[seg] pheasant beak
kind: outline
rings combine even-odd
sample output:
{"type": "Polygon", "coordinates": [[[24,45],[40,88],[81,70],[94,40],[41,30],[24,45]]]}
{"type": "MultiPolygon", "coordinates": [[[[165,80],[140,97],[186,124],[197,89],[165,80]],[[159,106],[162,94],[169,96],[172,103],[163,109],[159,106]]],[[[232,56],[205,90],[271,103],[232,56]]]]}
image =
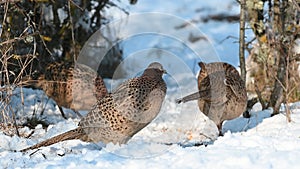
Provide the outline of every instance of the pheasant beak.
{"type": "Polygon", "coordinates": [[[163,74],[168,74],[166,70],[164,69],[162,70],[163,74]]]}

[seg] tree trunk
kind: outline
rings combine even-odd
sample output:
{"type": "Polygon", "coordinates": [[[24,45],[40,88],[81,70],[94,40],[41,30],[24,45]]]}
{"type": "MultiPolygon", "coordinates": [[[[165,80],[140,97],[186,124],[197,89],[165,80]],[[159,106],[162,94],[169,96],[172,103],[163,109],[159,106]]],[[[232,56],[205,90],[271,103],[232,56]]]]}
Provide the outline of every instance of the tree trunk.
{"type": "MultiPolygon", "coordinates": [[[[284,91],[286,74],[287,66],[287,62],[286,57],[288,54],[288,50],[286,44],[284,44],[284,41],[282,36],[277,36],[279,37],[276,37],[277,44],[275,44],[275,48],[276,52],[273,52],[277,54],[279,59],[277,73],[275,82],[273,90],[271,95],[270,100],[268,107],[272,107],[274,111],[273,110],[273,115],[275,115],[279,113],[280,106],[283,101],[284,101],[284,97],[283,93],[284,91]]],[[[280,35],[284,35],[285,29],[285,24],[284,26],[287,7],[287,2],[286,0],[282,0],[282,3],[278,0],[274,0],[274,19],[273,26],[275,30],[276,33],[277,31],[280,35]]]]}
{"type": "Polygon", "coordinates": [[[286,62],[285,55],[284,55],[280,53],[278,67],[276,79],[274,87],[270,98],[270,103],[269,101],[268,107],[272,107],[273,109],[274,110],[272,115],[275,115],[279,113],[280,106],[283,101],[283,87],[285,84],[285,78],[286,66],[286,62]]]}
{"type": "Polygon", "coordinates": [[[240,24],[239,41],[239,55],[240,65],[241,73],[241,77],[244,81],[245,85],[246,83],[246,73],[245,56],[245,10],[246,4],[245,0],[240,0],[240,24]]]}

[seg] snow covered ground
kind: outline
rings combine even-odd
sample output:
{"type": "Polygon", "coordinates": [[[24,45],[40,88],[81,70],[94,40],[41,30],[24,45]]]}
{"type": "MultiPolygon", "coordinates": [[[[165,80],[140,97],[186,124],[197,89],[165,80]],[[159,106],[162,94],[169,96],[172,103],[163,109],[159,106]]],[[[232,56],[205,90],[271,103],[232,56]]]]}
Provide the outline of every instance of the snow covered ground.
{"type": "MultiPolygon", "coordinates": [[[[149,1],[140,0],[137,5],[128,7],[129,11],[134,13],[145,12],[162,12],[182,18],[188,21],[195,21],[197,27],[208,40],[198,41],[187,45],[201,56],[193,56],[189,50],[183,49],[173,39],[169,39],[164,36],[135,36],[123,41],[124,55],[135,59],[140,55],[144,55],[148,49],[155,47],[162,49],[164,56],[153,58],[162,62],[170,74],[163,76],[168,86],[168,92],[161,111],[156,119],[132,138],[127,145],[117,145],[109,144],[105,146],[73,140],[63,142],[24,153],[13,151],[19,150],[76,127],[79,120],[72,111],[66,109],[68,120],[63,119],[54,101],[47,98],[41,90],[23,89],[24,105],[21,104],[21,89],[17,87],[11,101],[12,108],[17,113],[18,121],[23,122],[34,115],[50,123],[46,130],[39,124],[34,130],[27,127],[19,129],[20,134],[24,137],[8,136],[0,130],[0,168],[103,168],[109,169],[122,168],[155,168],[159,169],[172,168],[225,168],[260,168],[265,169],[300,168],[300,101],[290,105],[292,122],[287,124],[284,112],[276,116],[270,117],[272,110],[262,110],[260,105],[256,104],[251,112],[251,118],[247,119],[242,117],[230,121],[226,121],[223,125],[224,136],[217,137],[218,132],[216,126],[198,110],[197,102],[191,102],[181,105],[176,105],[174,100],[186,94],[193,92],[197,89],[195,62],[202,60],[210,60],[209,56],[238,66],[238,44],[234,43],[235,39],[230,38],[224,41],[229,36],[238,37],[238,23],[233,23],[210,21],[206,23],[200,19],[208,15],[221,13],[238,14],[238,7],[233,0],[215,1],[162,1],[157,0],[149,1]],[[194,146],[197,143],[206,145],[194,146]],[[167,46],[172,44],[172,50],[167,46]],[[29,138],[25,137],[33,134],[29,138]]],[[[174,34],[173,30],[166,30],[163,23],[156,30],[165,32],[173,37],[178,36],[185,42],[190,34],[184,34],[185,30],[180,30],[174,34]]],[[[106,78],[106,83],[109,88],[113,88],[123,80],[113,81],[106,78]]],[[[143,58],[144,62],[139,64],[141,70],[151,59],[143,58]]],[[[137,73],[136,69],[131,72],[137,73]]],[[[134,63],[131,59],[129,63],[134,63]]]]}
{"type": "MultiPolygon", "coordinates": [[[[15,136],[11,137],[4,134],[4,132],[0,132],[0,168],[106,168],[110,169],[119,168],[211,168],[273,168],[300,168],[300,163],[299,159],[300,151],[300,102],[296,103],[290,105],[292,113],[292,123],[287,123],[284,113],[271,117],[270,118],[271,110],[267,110],[261,111],[261,106],[257,103],[251,111],[251,118],[248,119],[241,117],[224,123],[224,131],[225,135],[217,138],[217,130],[215,125],[199,112],[195,102],[188,103],[177,107],[173,100],[178,97],[174,87],[169,87],[169,92],[159,116],[149,125],[132,138],[127,145],[117,145],[109,144],[104,147],[96,144],[83,142],[79,140],[74,140],[66,141],[24,153],[13,151],[19,150],[66,131],[75,128],[79,120],[70,110],[67,116],[71,118],[67,120],[62,119],[57,108],[51,99],[46,103],[47,99],[41,90],[23,89],[25,101],[23,110],[18,111],[19,120],[24,120],[35,112],[38,116],[43,107],[45,107],[44,115],[39,117],[43,117],[52,124],[45,130],[40,124],[34,129],[30,129],[26,127],[19,130],[21,135],[26,136],[35,131],[29,138],[22,138],[15,136]],[[196,143],[203,143],[207,145],[193,146],[196,143]]],[[[20,104],[20,89],[16,89],[12,100],[16,110],[20,104]]],[[[183,77],[182,81],[187,81],[183,77]]]]}

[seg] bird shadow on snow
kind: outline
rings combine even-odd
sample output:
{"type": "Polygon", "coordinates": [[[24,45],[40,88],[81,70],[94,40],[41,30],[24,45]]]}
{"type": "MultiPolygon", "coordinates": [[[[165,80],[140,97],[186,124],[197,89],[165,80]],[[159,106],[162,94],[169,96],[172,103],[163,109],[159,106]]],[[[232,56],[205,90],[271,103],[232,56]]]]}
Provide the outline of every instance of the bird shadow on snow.
{"type": "Polygon", "coordinates": [[[223,127],[222,131],[224,134],[229,131],[233,133],[246,131],[250,129],[254,128],[259,124],[265,119],[271,117],[272,111],[271,109],[267,109],[265,110],[252,110],[250,113],[250,118],[245,118],[242,116],[239,117],[235,119],[226,121],[223,123],[223,127]]]}

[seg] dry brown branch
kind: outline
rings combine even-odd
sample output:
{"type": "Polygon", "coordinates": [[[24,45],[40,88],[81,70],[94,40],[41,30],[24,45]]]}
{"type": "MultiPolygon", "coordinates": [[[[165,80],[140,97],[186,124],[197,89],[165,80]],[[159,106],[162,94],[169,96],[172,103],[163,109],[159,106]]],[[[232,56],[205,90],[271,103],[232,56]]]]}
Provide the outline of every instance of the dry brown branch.
{"type": "MultiPolygon", "coordinates": [[[[79,10],[83,11],[85,10],[78,5],[72,0],[68,0],[68,7],[70,12],[70,2],[75,6],[77,7],[75,8],[81,9],[79,10]]],[[[71,16],[71,15],[70,14],[70,16],[71,16]]]]}
{"type": "Polygon", "coordinates": [[[286,117],[288,122],[291,122],[291,118],[288,99],[289,97],[288,95],[289,91],[288,93],[289,85],[289,68],[288,70],[289,66],[289,59],[290,51],[287,55],[287,59],[286,57],[287,63],[287,69],[285,71],[286,75],[285,76],[285,84],[286,86],[282,88],[284,88],[285,98],[285,103],[286,113],[286,117]]]}
{"type": "Polygon", "coordinates": [[[266,104],[262,96],[261,92],[258,87],[256,83],[255,85],[255,90],[258,97],[260,104],[261,102],[262,108],[263,110],[267,108],[266,105],[266,104]]]}
{"type": "MultiPolygon", "coordinates": [[[[7,11],[8,11],[8,3],[7,2],[3,2],[3,3],[5,3],[4,10],[5,10],[2,24],[3,26],[5,24],[5,20],[7,16],[7,11]]],[[[0,29],[0,37],[2,37],[2,33],[3,33],[3,28],[2,29],[0,29]]],[[[2,2],[2,1],[1,1],[2,2]]]]}
{"type": "Polygon", "coordinates": [[[69,20],[71,28],[72,45],[74,52],[75,50],[74,54],[73,59],[75,62],[77,58],[76,54],[77,56],[76,48],[76,44],[74,34],[74,27],[72,18],[71,9],[71,1],[74,5],[75,4],[74,2],[69,0],[68,3],[68,10],[69,20]]]}

